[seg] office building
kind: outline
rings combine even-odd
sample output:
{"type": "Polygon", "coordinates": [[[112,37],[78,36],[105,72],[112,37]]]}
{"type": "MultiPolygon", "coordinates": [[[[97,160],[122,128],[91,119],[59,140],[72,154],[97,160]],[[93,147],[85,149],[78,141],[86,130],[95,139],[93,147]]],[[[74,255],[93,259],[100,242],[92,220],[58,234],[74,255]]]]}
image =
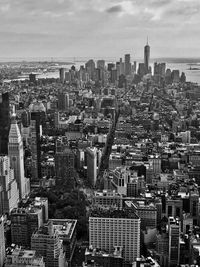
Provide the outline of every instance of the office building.
{"type": "Polygon", "coordinates": [[[40,208],[44,211],[42,211],[43,215],[43,222],[47,222],[48,220],[48,198],[42,197],[35,197],[34,201],[30,204],[36,208],[40,208]]]}
{"type": "Polygon", "coordinates": [[[175,83],[179,83],[180,81],[180,74],[179,70],[173,70],[171,74],[172,82],[175,83]]]}
{"type": "Polygon", "coordinates": [[[31,122],[30,120],[31,126],[31,143],[30,143],[32,155],[32,179],[35,180],[39,180],[41,177],[41,147],[40,138],[42,134],[42,128],[45,124],[46,110],[42,102],[37,101],[37,102],[32,103],[29,107],[30,112],[31,116],[31,122]]]}
{"type": "Polygon", "coordinates": [[[86,149],[87,161],[87,178],[93,186],[95,186],[97,177],[97,149],[94,147],[89,147],[86,149]]]}
{"type": "Polygon", "coordinates": [[[92,248],[86,249],[85,254],[85,262],[83,263],[83,267],[91,266],[90,265],[90,263],[94,263],[94,266],[98,266],[105,267],[110,266],[119,267],[123,267],[124,260],[122,256],[122,247],[115,247],[113,253],[109,253],[105,251],[101,251],[98,249],[94,249],[92,248]]]}
{"type": "Polygon", "coordinates": [[[65,254],[63,251],[63,241],[60,240],[58,232],[53,226],[53,222],[50,222],[45,225],[39,228],[38,230],[34,232],[31,238],[31,249],[35,250],[37,253],[44,257],[45,267],[65,267],[65,254]]]}
{"type": "Polygon", "coordinates": [[[169,217],[169,225],[168,223],[169,231],[169,253],[168,266],[170,267],[174,267],[179,265],[180,257],[180,222],[172,217],[169,217]]]}
{"type": "Polygon", "coordinates": [[[149,73],[149,69],[150,57],[150,47],[148,43],[148,39],[147,42],[147,43],[144,48],[144,60],[145,74],[149,73]]]}
{"type": "Polygon", "coordinates": [[[123,201],[123,196],[120,194],[114,191],[106,190],[101,191],[103,192],[96,191],[94,192],[93,203],[95,205],[99,206],[108,207],[108,208],[112,207],[120,209],[122,209],[123,201]]]}
{"type": "Polygon", "coordinates": [[[142,77],[146,74],[146,67],[144,63],[139,63],[138,70],[138,74],[141,78],[142,77]]]}
{"type": "Polygon", "coordinates": [[[8,153],[8,138],[10,126],[10,116],[9,97],[9,92],[0,94],[0,154],[7,155],[8,153]]]}
{"type": "Polygon", "coordinates": [[[131,262],[135,260],[136,258],[140,256],[140,220],[138,216],[132,213],[127,212],[122,210],[102,210],[96,209],[98,210],[93,210],[89,219],[89,244],[94,248],[98,248],[101,250],[105,250],[110,253],[113,253],[115,247],[122,247],[123,256],[126,261],[131,262]]]}
{"type": "Polygon", "coordinates": [[[159,63],[155,62],[154,65],[154,76],[157,75],[163,77],[165,77],[166,69],[166,63],[159,63]]]}
{"type": "Polygon", "coordinates": [[[61,150],[56,152],[55,157],[55,163],[56,177],[59,178],[66,180],[69,180],[74,177],[74,164],[75,156],[71,149],[67,147],[62,146],[62,148],[61,150]]]}
{"type": "Polygon", "coordinates": [[[16,116],[17,115],[13,114],[11,122],[11,125],[9,133],[8,154],[10,158],[11,168],[14,169],[14,176],[17,182],[19,190],[19,195],[20,199],[24,198],[25,197],[29,194],[30,190],[30,186],[29,179],[25,178],[24,171],[24,154],[22,138],[20,132],[18,125],[17,126],[16,116]]]}
{"type": "Polygon", "coordinates": [[[59,91],[58,96],[58,110],[63,111],[67,111],[69,108],[69,94],[62,92],[64,91],[59,91]]]}
{"type": "Polygon", "coordinates": [[[168,266],[168,262],[169,248],[169,237],[167,232],[156,235],[156,251],[158,256],[159,262],[161,266],[166,267],[168,266]]]}
{"type": "Polygon", "coordinates": [[[36,74],[34,73],[30,73],[29,76],[29,80],[31,83],[35,83],[36,81],[36,74]]]}
{"type": "Polygon", "coordinates": [[[25,250],[20,247],[16,247],[13,251],[10,251],[6,257],[5,263],[5,267],[45,267],[45,264],[42,256],[37,255],[35,250],[25,250]]]}
{"type": "Polygon", "coordinates": [[[60,68],[59,71],[60,82],[63,83],[65,82],[65,73],[66,69],[64,68],[60,68]]]}
{"type": "Polygon", "coordinates": [[[4,223],[3,218],[0,218],[0,267],[3,267],[4,266],[4,262],[6,254],[5,249],[5,244],[4,229],[4,223]]]}
{"type": "Polygon", "coordinates": [[[181,219],[183,215],[183,200],[181,199],[177,199],[171,198],[173,199],[167,199],[166,204],[166,216],[169,217],[177,217],[181,219]]]}
{"type": "Polygon", "coordinates": [[[31,206],[27,208],[17,208],[12,210],[10,215],[11,225],[11,233],[12,243],[22,246],[30,247],[31,241],[31,236],[33,232],[43,225],[43,209],[39,207],[31,207],[31,206]]]}
{"type": "Polygon", "coordinates": [[[86,71],[89,75],[89,77],[92,81],[94,77],[95,66],[95,62],[91,59],[88,61],[87,61],[85,65],[86,71]]]}
{"type": "MultiPolygon", "coordinates": [[[[131,65],[130,58],[130,54],[126,54],[125,57],[125,65],[124,63],[125,71],[125,75],[130,75],[131,73],[131,65]]],[[[122,74],[124,73],[119,73],[122,74]]]]}
{"type": "Polygon", "coordinates": [[[118,74],[117,69],[112,69],[111,72],[111,78],[110,79],[111,83],[115,84],[118,79],[118,74]]]}
{"type": "Polygon", "coordinates": [[[0,156],[0,214],[10,213],[10,211],[18,206],[19,198],[19,191],[16,179],[14,177],[14,171],[10,166],[10,158],[7,156],[0,156]]]}
{"type": "Polygon", "coordinates": [[[152,203],[148,205],[143,202],[145,201],[139,201],[135,202],[127,201],[125,203],[127,209],[131,212],[131,211],[137,215],[141,220],[141,229],[143,230],[147,230],[145,229],[150,228],[155,229],[157,226],[157,210],[154,204],[152,203]]]}
{"type": "Polygon", "coordinates": [[[62,242],[63,246],[63,250],[65,254],[65,257],[68,263],[70,263],[72,259],[76,245],[76,240],[77,242],[76,235],[76,230],[77,220],[67,219],[51,219],[50,218],[49,223],[52,223],[53,227],[57,232],[59,237],[62,242]]]}

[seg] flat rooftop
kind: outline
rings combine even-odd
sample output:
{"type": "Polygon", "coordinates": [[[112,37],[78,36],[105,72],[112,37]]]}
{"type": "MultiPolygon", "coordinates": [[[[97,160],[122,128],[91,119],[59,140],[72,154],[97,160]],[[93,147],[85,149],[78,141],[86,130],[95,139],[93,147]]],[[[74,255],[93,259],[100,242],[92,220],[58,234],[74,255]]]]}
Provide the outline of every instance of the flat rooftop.
{"type": "Polygon", "coordinates": [[[73,235],[77,222],[77,220],[67,219],[49,219],[49,222],[52,222],[53,224],[54,229],[56,229],[60,238],[63,239],[71,239],[72,235],[73,235]]]}

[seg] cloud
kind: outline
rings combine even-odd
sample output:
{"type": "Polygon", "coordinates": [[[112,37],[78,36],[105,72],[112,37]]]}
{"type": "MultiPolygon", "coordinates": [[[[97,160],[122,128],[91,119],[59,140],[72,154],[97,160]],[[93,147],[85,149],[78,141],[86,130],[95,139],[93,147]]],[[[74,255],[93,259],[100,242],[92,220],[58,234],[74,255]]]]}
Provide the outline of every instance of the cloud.
{"type": "Polygon", "coordinates": [[[111,13],[119,13],[123,12],[123,9],[121,5],[116,5],[114,6],[113,6],[107,9],[106,12],[111,13]]]}
{"type": "Polygon", "coordinates": [[[1,43],[5,44],[4,49],[0,51],[0,55],[13,52],[21,54],[26,50],[25,45],[30,47],[26,49],[31,53],[50,54],[61,53],[77,55],[78,54],[84,56],[84,54],[97,53],[107,54],[112,53],[120,54],[125,50],[134,49],[135,53],[143,53],[143,45],[148,34],[155,51],[173,51],[173,49],[161,49],[162,46],[165,47],[173,46],[172,39],[175,44],[174,55],[183,42],[186,43],[184,49],[188,51],[187,46],[191,46],[188,39],[188,35],[193,40],[191,36],[195,35],[195,41],[193,46],[200,47],[200,39],[196,33],[198,32],[200,20],[200,0],[39,0],[0,0],[0,31],[9,33],[1,36],[1,43]],[[23,49],[20,48],[20,40],[24,40],[23,49]]]}

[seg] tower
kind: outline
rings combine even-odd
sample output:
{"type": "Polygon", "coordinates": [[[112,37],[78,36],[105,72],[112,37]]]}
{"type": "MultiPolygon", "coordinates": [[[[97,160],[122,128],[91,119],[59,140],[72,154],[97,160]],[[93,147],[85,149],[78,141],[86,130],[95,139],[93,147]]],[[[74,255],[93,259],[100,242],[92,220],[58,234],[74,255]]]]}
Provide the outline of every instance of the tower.
{"type": "Polygon", "coordinates": [[[8,142],[8,138],[10,123],[10,119],[9,102],[9,93],[7,92],[8,93],[0,94],[0,154],[7,154],[8,152],[8,145],[7,147],[8,142]]]}
{"type": "Polygon", "coordinates": [[[147,43],[144,48],[144,59],[145,69],[146,75],[149,71],[149,67],[150,55],[150,47],[148,43],[148,37],[147,39],[147,43]]]}
{"type": "Polygon", "coordinates": [[[131,73],[131,65],[130,58],[130,54],[125,54],[125,75],[130,75],[131,73]]]}
{"type": "Polygon", "coordinates": [[[13,113],[11,121],[11,125],[9,135],[8,151],[8,155],[10,158],[11,168],[14,169],[14,175],[18,185],[20,199],[21,199],[26,196],[29,192],[29,186],[28,184],[29,180],[25,178],[24,173],[24,156],[22,139],[18,125],[17,126],[16,115],[14,114],[13,113]]]}

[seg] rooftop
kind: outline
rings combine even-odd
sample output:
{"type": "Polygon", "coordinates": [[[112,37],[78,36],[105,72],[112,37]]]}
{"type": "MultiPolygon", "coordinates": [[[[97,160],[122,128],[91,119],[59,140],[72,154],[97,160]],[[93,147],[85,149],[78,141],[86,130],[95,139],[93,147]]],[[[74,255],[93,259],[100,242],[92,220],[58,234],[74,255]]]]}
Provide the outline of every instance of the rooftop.
{"type": "Polygon", "coordinates": [[[77,220],[67,219],[49,219],[49,222],[52,222],[53,224],[54,229],[56,229],[60,238],[67,239],[71,239],[72,235],[74,232],[77,222],[77,220]]]}
{"type": "Polygon", "coordinates": [[[139,221],[139,217],[136,214],[131,212],[131,213],[126,210],[111,209],[101,208],[96,208],[91,211],[90,217],[109,218],[113,218],[132,219],[138,219],[139,221]]]}

